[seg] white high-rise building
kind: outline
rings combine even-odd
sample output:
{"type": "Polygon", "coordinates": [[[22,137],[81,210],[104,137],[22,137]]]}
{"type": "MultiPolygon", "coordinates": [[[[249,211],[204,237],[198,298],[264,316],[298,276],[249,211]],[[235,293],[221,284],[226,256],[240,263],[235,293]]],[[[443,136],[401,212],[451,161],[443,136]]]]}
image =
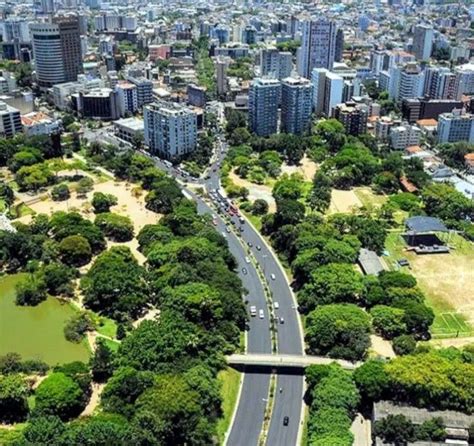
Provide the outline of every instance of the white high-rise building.
{"type": "Polygon", "coordinates": [[[336,55],[336,45],[337,27],[335,22],[324,18],[303,22],[302,27],[302,33],[301,46],[298,52],[298,72],[302,77],[310,78],[313,68],[321,68],[332,69],[336,55]]]}
{"type": "Polygon", "coordinates": [[[463,65],[462,65],[455,68],[454,71],[456,75],[456,91],[457,95],[456,99],[460,100],[462,95],[469,95],[474,94],[474,63],[468,63],[463,65]]]}
{"type": "Polygon", "coordinates": [[[417,60],[422,61],[426,61],[430,59],[433,46],[434,32],[432,27],[424,25],[417,25],[414,30],[413,47],[413,52],[417,60]]]}
{"type": "Polygon", "coordinates": [[[252,83],[249,92],[249,125],[252,131],[259,136],[268,136],[277,132],[278,116],[278,107],[281,90],[280,82],[276,79],[262,78],[256,78],[252,83]]]}
{"type": "Polygon", "coordinates": [[[157,154],[161,157],[168,159],[177,159],[195,150],[197,143],[197,114],[190,109],[178,103],[159,102],[147,105],[144,109],[144,140],[151,153],[157,154]]]}
{"type": "Polygon", "coordinates": [[[403,67],[395,67],[390,70],[390,77],[389,96],[400,102],[404,99],[418,98],[417,97],[423,96],[425,84],[425,72],[420,69],[420,67],[415,64],[408,64],[403,67]]]}
{"type": "Polygon", "coordinates": [[[281,89],[281,131],[294,134],[301,134],[310,129],[312,106],[312,84],[308,79],[302,78],[295,78],[289,77],[282,80],[281,89]]]}
{"type": "Polygon", "coordinates": [[[25,19],[17,17],[10,17],[3,22],[3,42],[11,42],[15,41],[24,42],[30,42],[31,40],[28,23],[25,19]]]}
{"type": "Polygon", "coordinates": [[[437,134],[439,143],[452,143],[460,141],[466,141],[470,143],[474,143],[474,114],[463,113],[460,111],[456,111],[451,113],[444,113],[439,116],[438,121],[437,134]]]}
{"type": "Polygon", "coordinates": [[[127,115],[136,113],[138,109],[138,90],[135,84],[125,81],[119,81],[115,87],[118,94],[118,104],[119,112],[122,117],[127,115]]]}
{"type": "Polygon", "coordinates": [[[313,103],[314,111],[318,114],[323,114],[330,117],[335,106],[338,104],[343,102],[344,82],[343,77],[324,68],[315,68],[312,72],[311,80],[313,87],[313,103]]]}

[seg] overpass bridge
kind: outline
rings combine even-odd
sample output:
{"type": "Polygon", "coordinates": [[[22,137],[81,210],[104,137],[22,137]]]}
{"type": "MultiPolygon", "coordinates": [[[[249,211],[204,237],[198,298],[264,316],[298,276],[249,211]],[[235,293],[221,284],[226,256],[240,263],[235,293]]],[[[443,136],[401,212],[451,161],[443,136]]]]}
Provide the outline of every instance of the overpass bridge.
{"type": "Polygon", "coordinates": [[[337,363],[347,370],[353,370],[362,364],[362,362],[351,362],[346,360],[329,358],[320,356],[304,355],[265,354],[233,354],[226,357],[227,363],[232,366],[241,366],[271,368],[288,368],[301,369],[314,364],[324,365],[328,365],[332,363],[337,363]]]}

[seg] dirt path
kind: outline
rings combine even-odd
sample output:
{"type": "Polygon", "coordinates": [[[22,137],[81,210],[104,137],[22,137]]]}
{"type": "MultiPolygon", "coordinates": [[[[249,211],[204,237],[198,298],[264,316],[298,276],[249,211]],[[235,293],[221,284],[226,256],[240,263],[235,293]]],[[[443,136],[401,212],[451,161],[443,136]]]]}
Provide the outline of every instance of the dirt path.
{"type": "Polygon", "coordinates": [[[80,415],[80,417],[83,417],[92,415],[98,406],[100,402],[100,397],[103,390],[105,386],[105,384],[92,383],[92,392],[91,396],[87,405],[83,411],[80,415]]]}
{"type": "Polygon", "coordinates": [[[331,194],[330,213],[350,213],[356,208],[362,207],[362,203],[357,196],[354,191],[350,190],[341,190],[333,189],[331,194]]]}
{"type": "Polygon", "coordinates": [[[155,308],[151,308],[145,315],[133,322],[133,327],[136,328],[144,321],[147,320],[153,320],[157,319],[160,313],[160,310],[155,308]]]}
{"type": "Polygon", "coordinates": [[[371,343],[371,350],[378,355],[387,358],[393,358],[396,356],[391,344],[390,341],[385,340],[381,337],[376,335],[370,335],[371,343]]]}
{"type": "Polygon", "coordinates": [[[312,182],[315,174],[318,169],[318,164],[317,164],[305,155],[302,159],[299,165],[296,166],[283,164],[281,168],[282,173],[286,173],[290,175],[294,173],[297,173],[302,175],[305,181],[309,181],[312,182]]]}

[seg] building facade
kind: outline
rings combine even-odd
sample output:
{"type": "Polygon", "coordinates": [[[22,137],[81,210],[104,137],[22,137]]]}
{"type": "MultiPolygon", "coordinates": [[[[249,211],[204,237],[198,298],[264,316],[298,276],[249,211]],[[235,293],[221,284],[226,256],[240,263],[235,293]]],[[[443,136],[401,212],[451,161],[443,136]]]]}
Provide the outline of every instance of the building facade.
{"type": "Polygon", "coordinates": [[[417,60],[422,61],[426,61],[430,59],[433,46],[434,32],[432,27],[424,25],[417,25],[414,30],[413,47],[413,52],[417,60]]]}
{"type": "Polygon", "coordinates": [[[346,102],[335,106],[334,113],[334,117],[343,124],[348,135],[357,136],[367,132],[368,107],[364,104],[357,104],[353,102],[346,102]]]}
{"type": "Polygon", "coordinates": [[[0,100],[0,135],[4,137],[11,137],[18,133],[22,133],[22,125],[21,120],[20,111],[0,100]]]}
{"type": "Polygon", "coordinates": [[[147,105],[144,109],[144,137],[145,145],[149,148],[150,152],[166,159],[178,159],[196,149],[197,141],[197,118],[196,113],[184,106],[176,103],[160,102],[147,105]]]}
{"type": "Polygon", "coordinates": [[[82,60],[80,35],[79,30],[79,20],[74,17],[55,17],[51,23],[31,24],[30,28],[32,39],[37,82],[41,88],[48,88],[56,84],[77,80],[77,76],[83,71],[82,60]]]}
{"type": "Polygon", "coordinates": [[[474,143],[474,114],[464,113],[460,112],[447,113],[440,115],[437,128],[438,140],[439,143],[452,143],[460,141],[466,141],[470,143],[474,143]]]}
{"type": "Polygon", "coordinates": [[[281,87],[279,81],[275,79],[257,78],[251,84],[249,92],[249,125],[252,132],[259,136],[268,136],[277,132],[278,118],[278,107],[280,96],[281,87]]]}
{"type": "Polygon", "coordinates": [[[310,129],[312,108],[312,86],[310,80],[303,78],[295,78],[289,77],[282,80],[281,87],[281,131],[286,133],[301,134],[310,129]]]}

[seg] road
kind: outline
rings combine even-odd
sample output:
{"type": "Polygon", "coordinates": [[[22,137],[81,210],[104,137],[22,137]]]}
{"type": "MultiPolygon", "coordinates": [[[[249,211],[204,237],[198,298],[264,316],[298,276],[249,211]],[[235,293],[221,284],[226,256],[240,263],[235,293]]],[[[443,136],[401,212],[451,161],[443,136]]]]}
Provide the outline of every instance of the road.
{"type": "MultiPolygon", "coordinates": [[[[247,336],[247,352],[252,353],[271,353],[271,346],[269,316],[262,284],[254,266],[245,262],[246,250],[250,250],[266,276],[273,296],[273,302],[278,302],[279,308],[274,312],[278,318],[278,353],[299,355],[303,354],[301,331],[298,324],[298,315],[288,282],[274,254],[256,230],[247,223],[241,225],[237,216],[232,218],[236,228],[243,227],[241,235],[245,248],[233,232],[228,233],[223,219],[205,202],[189,190],[183,187],[187,194],[196,201],[200,213],[208,212],[216,216],[218,230],[226,235],[230,250],[238,262],[239,274],[248,293],[249,306],[253,305],[264,311],[264,320],[253,316],[249,323],[249,330],[247,336]],[[245,267],[247,274],[242,273],[245,267]]],[[[239,405],[227,442],[227,446],[250,446],[257,445],[262,428],[267,396],[269,392],[270,375],[246,373],[244,377],[239,405]]],[[[303,376],[287,375],[278,375],[276,385],[277,391],[274,397],[273,414],[268,433],[267,446],[287,446],[296,445],[300,423],[304,380],[303,376]],[[283,425],[284,416],[290,417],[288,426],[283,425]]],[[[218,144],[216,155],[205,180],[195,180],[209,191],[219,189],[219,169],[228,146],[223,142],[218,144]]],[[[175,169],[168,166],[154,156],[155,165],[182,181],[188,180],[175,169]]],[[[83,136],[89,140],[106,140],[107,133],[102,130],[86,130],[83,136]]]]}
{"type": "MultiPolygon", "coordinates": [[[[265,242],[260,234],[248,223],[240,225],[238,217],[232,217],[236,227],[243,226],[242,237],[256,259],[265,275],[273,296],[273,301],[278,303],[278,309],[275,309],[275,315],[279,318],[283,318],[283,322],[277,325],[278,353],[300,355],[304,353],[298,314],[295,303],[284,272],[281,268],[275,255],[265,242]]],[[[268,433],[267,442],[268,446],[281,446],[296,445],[300,424],[304,378],[297,375],[278,375],[271,423],[268,433]],[[284,416],[290,417],[288,426],[283,425],[284,416]]],[[[206,187],[208,191],[219,189],[219,169],[225,156],[226,145],[223,141],[218,148],[215,159],[209,169],[206,187]]],[[[227,446],[252,445],[256,443],[233,442],[233,433],[247,430],[248,415],[247,417],[236,417],[227,446]]],[[[258,406],[258,389],[254,389],[256,393],[242,394],[237,414],[244,411],[241,407],[258,406]],[[253,404],[245,399],[250,398],[253,404]]],[[[252,413],[258,417],[258,409],[253,409],[252,413]]]]}

